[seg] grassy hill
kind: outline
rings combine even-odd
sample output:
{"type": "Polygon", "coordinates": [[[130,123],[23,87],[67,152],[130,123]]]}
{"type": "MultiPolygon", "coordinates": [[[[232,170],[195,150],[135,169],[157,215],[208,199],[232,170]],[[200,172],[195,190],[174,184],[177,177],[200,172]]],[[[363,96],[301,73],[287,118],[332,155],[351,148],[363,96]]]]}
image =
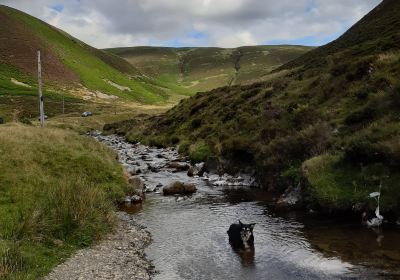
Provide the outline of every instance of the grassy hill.
{"type": "Polygon", "coordinates": [[[42,50],[43,80],[47,91],[53,90],[69,92],[72,88],[84,88],[79,95],[91,95],[98,93],[104,98],[103,94],[116,96],[123,99],[143,103],[157,103],[165,101],[168,97],[165,89],[148,79],[143,78],[133,66],[117,56],[95,49],[62,31],[20,11],[0,5],[0,19],[2,23],[0,27],[0,95],[30,95],[35,94],[37,70],[37,50],[42,50]]]}
{"type": "Polygon", "coordinates": [[[120,56],[125,59],[147,76],[154,77],[168,84],[178,85],[190,92],[194,93],[200,91],[210,90],[222,86],[247,83],[257,81],[274,69],[312,49],[311,47],[297,46],[252,46],[230,49],[206,47],[202,48],[191,47],[183,48],[151,47],[140,47],[107,49],[106,52],[120,56]]]}
{"type": "Polygon", "coordinates": [[[363,203],[368,202],[368,193],[377,190],[382,181],[382,206],[384,210],[400,216],[399,166],[400,158],[400,16],[400,1],[385,0],[336,41],[316,49],[277,69],[262,82],[244,86],[223,87],[210,92],[200,93],[186,100],[162,115],[148,119],[146,123],[132,121],[128,127],[135,128],[128,131],[128,138],[158,145],[178,145],[180,150],[190,155],[193,160],[204,160],[211,157],[217,157],[224,167],[231,170],[247,166],[254,167],[264,187],[274,191],[282,192],[301,181],[311,207],[327,210],[349,210],[358,202],[363,203]]]}

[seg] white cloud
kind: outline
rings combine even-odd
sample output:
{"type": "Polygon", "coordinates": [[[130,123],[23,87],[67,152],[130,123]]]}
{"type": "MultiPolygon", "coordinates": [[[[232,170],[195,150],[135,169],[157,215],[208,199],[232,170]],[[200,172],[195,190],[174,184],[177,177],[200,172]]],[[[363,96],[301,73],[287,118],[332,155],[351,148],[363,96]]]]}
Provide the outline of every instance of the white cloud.
{"type": "Polygon", "coordinates": [[[381,1],[379,0],[282,0],[278,1],[272,0],[112,0],[0,0],[0,4],[5,4],[21,10],[40,18],[82,40],[96,47],[102,48],[120,46],[147,45],[171,45],[182,44],[233,47],[241,45],[249,45],[260,44],[270,41],[278,42],[282,40],[289,41],[306,37],[310,37],[317,41],[337,34],[358,20],[381,1]],[[51,9],[55,5],[63,5],[62,12],[51,9]],[[202,36],[193,36],[200,31],[202,36]]]}
{"type": "Polygon", "coordinates": [[[224,35],[216,36],[214,39],[216,46],[222,47],[231,46],[255,45],[258,43],[257,41],[250,32],[246,31],[240,31],[242,32],[224,35]]]}

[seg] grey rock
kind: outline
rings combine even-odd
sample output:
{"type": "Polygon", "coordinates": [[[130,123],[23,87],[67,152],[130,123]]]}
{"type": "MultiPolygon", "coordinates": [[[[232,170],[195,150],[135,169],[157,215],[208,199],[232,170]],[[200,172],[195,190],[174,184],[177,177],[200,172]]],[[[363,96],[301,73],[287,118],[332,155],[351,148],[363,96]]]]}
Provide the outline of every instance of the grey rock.
{"type": "Polygon", "coordinates": [[[129,183],[129,192],[132,194],[141,194],[143,191],[145,187],[144,181],[138,176],[131,176],[128,181],[129,183]]]}
{"type": "Polygon", "coordinates": [[[300,182],[295,188],[288,188],[288,190],[280,197],[276,203],[276,207],[281,208],[294,208],[300,205],[302,201],[302,190],[300,182]]]}
{"type": "Polygon", "coordinates": [[[181,162],[169,162],[167,165],[167,167],[174,169],[179,172],[180,171],[185,171],[189,170],[190,166],[189,164],[181,162]]]}

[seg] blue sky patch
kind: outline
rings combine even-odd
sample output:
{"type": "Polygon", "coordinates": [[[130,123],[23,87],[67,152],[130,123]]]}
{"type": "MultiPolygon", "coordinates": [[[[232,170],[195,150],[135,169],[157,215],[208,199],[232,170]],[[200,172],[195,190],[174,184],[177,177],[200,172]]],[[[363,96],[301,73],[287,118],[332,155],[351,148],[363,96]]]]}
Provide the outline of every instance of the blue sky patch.
{"type": "Polygon", "coordinates": [[[60,4],[52,4],[54,5],[50,5],[49,8],[54,10],[60,13],[64,10],[64,5],[60,4]]]}
{"type": "Polygon", "coordinates": [[[341,31],[331,35],[327,36],[319,37],[321,36],[309,36],[287,40],[272,40],[264,42],[264,44],[269,45],[294,45],[315,46],[321,46],[331,42],[332,41],[336,39],[344,33],[348,28],[348,26],[344,27],[343,27],[341,31]]]}
{"type": "Polygon", "coordinates": [[[207,37],[207,35],[205,33],[196,31],[191,31],[193,32],[189,32],[188,35],[187,33],[188,37],[196,39],[206,39],[207,37]]]}

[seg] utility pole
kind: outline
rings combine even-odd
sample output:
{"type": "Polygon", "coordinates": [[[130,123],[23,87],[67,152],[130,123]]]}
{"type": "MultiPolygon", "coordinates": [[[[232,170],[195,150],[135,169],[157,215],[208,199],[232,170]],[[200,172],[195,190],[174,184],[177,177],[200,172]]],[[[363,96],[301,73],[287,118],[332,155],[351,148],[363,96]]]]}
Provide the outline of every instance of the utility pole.
{"type": "Polygon", "coordinates": [[[39,106],[40,120],[40,124],[42,128],[44,125],[44,108],[42,90],[42,82],[41,71],[42,73],[41,66],[41,57],[40,50],[37,52],[38,56],[38,85],[39,91],[38,89],[39,99],[39,106]]]}
{"type": "Polygon", "coordinates": [[[63,92],[62,99],[62,121],[64,122],[65,107],[64,93],[63,92]]]}

